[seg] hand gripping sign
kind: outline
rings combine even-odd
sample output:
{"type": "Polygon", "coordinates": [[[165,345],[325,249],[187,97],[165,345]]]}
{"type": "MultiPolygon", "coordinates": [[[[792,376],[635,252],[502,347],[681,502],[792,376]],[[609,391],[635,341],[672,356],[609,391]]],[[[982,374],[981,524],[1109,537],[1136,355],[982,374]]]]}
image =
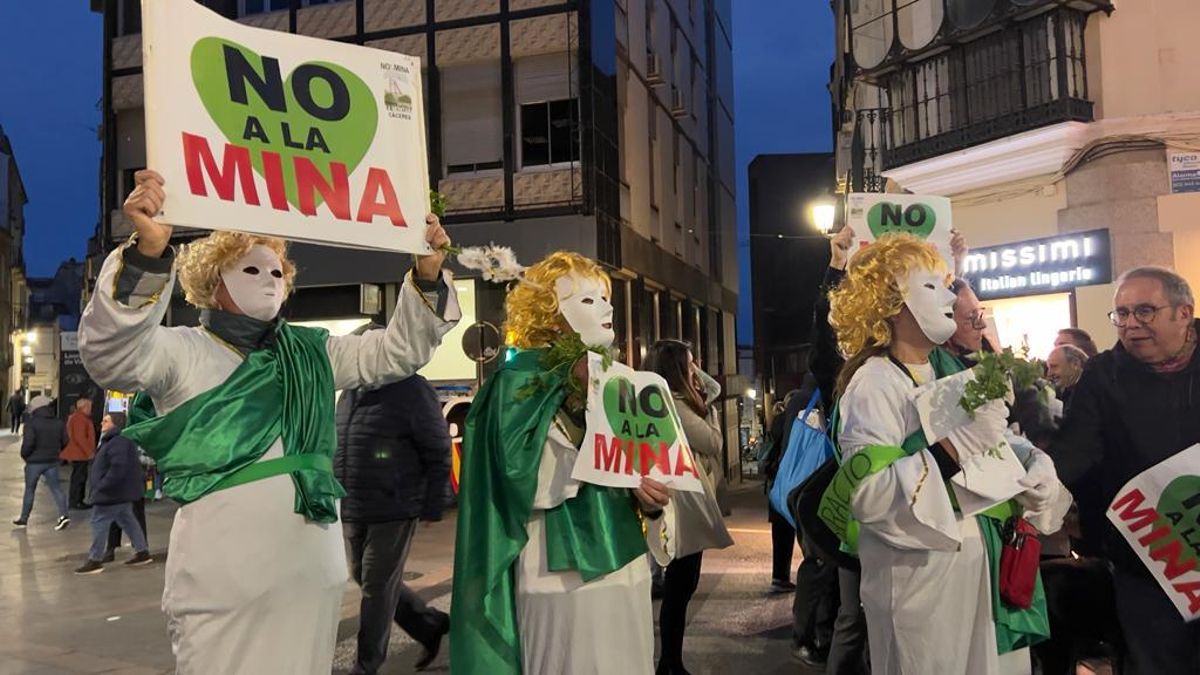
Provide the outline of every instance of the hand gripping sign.
{"type": "Polygon", "coordinates": [[[573,479],[605,486],[627,488],[638,487],[644,475],[682,491],[703,492],[703,486],[666,381],[656,373],[637,371],[615,361],[605,370],[601,355],[589,353],[589,378],[584,441],[572,472],[573,479]]]}
{"type": "Polygon", "coordinates": [[[424,217],[430,210],[420,60],[397,53],[250,27],[228,20],[190,0],[142,0],[147,165],[163,174],[168,192],[161,219],[174,225],[235,230],[294,240],[419,253],[429,251],[424,239],[424,217]]]}
{"type": "Polygon", "coordinates": [[[1153,576],[1186,622],[1200,618],[1200,443],[1178,453],[1133,478],[1118,493],[1108,510],[1109,519],[1153,576]]]}

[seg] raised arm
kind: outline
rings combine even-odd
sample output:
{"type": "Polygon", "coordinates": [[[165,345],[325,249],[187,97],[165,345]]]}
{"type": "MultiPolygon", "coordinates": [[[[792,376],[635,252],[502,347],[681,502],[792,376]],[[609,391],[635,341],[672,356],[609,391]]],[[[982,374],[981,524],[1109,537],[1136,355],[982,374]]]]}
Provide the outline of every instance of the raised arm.
{"type": "Polygon", "coordinates": [[[434,252],[418,258],[416,266],[404,277],[396,309],[385,331],[369,331],[364,335],[354,335],[330,338],[327,347],[334,376],[335,389],[344,389],[385,384],[406,378],[427,364],[443,336],[455,326],[462,317],[450,272],[440,268],[446,254],[440,250],[449,244],[449,239],[436,217],[429,214],[426,238],[434,252]]]}
{"type": "Polygon", "coordinates": [[[173,380],[174,363],[184,356],[177,351],[179,337],[160,325],[166,312],[174,282],[173,253],[168,247],[172,227],[154,221],[153,217],[160,210],[164,196],[161,177],[153,171],[139,171],[136,176],[138,185],[125,203],[124,212],[134,223],[136,231],[135,239],[111,253],[102,267],[93,296],[82,316],[79,329],[79,348],[84,365],[92,378],[103,387],[125,391],[161,392],[170,387],[173,380]]]}

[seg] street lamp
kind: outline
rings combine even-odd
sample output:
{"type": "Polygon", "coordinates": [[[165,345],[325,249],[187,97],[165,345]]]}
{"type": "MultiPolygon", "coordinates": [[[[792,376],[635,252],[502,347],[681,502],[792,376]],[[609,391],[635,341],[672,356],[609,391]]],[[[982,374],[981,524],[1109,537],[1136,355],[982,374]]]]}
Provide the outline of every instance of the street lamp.
{"type": "Polygon", "coordinates": [[[751,399],[751,400],[755,400],[757,396],[757,391],[753,388],[749,388],[746,393],[747,397],[751,399]]]}
{"type": "Polygon", "coordinates": [[[823,235],[828,235],[833,227],[836,216],[836,208],[835,204],[828,202],[822,201],[814,203],[810,206],[810,219],[818,231],[823,235]]]}

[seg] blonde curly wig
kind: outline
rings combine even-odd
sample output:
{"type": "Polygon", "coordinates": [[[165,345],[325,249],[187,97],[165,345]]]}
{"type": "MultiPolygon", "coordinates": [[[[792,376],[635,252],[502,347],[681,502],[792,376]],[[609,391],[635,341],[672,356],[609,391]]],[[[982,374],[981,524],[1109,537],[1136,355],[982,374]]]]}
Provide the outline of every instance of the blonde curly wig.
{"type": "Polygon", "coordinates": [[[857,252],[848,265],[846,277],[830,295],[830,323],[836,333],[840,350],[848,359],[839,378],[838,390],[842,391],[858,366],[870,356],[883,353],[892,342],[893,336],[890,320],[902,311],[905,301],[904,281],[913,270],[922,269],[945,273],[949,281],[948,269],[934,246],[911,235],[899,234],[884,237],[857,252]]]}
{"type": "Polygon", "coordinates": [[[209,235],[185,245],[179,254],[177,264],[178,275],[188,303],[200,309],[219,309],[216,294],[221,281],[220,274],[222,269],[247,254],[254,245],[263,245],[277,253],[282,263],[286,294],[292,293],[296,268],[287,255],[287,248],[284,240],[229,231],[215,231],[209,235]]]}
{"type": "Polygon", "coordinates": [[[551,254],[525,271],[523,279],[508,294],[505,302],[507,317],[505,326],[511,345],[520,348],[535,348],[547,346],[561,334],[563,327],[555,285],[556,281],[573,273],[599,281],[604,285],[606,292],[611,293],[611,279],[596,262],[576,253],[560,251],[551,254]]]}

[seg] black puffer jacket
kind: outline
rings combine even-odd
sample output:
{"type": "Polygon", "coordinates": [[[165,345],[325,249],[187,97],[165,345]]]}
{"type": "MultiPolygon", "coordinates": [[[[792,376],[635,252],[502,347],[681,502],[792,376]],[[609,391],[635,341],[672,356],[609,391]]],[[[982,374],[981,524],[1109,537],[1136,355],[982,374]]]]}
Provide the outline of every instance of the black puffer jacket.
{"type": "Polygon", "coordinates": [[[1119,344],[1088,361],[1074,392],[1061,429],[1050,451],[1060,478],[1070,490],[1085,493],[1094,486],[1097,493],[1088,505],[1081,499],[1079,507],[1093,512],[1080,514],[1086,520],[1101,523],[1106,531],[1103,541],[1108,557],[1118,566],[1132,572],[1149,575],[1115,528],[1108,524],[1103,511],[1125,484],[1135,476],[1200,441],[1200,351],[1183,371],[1167,374],[1157,373],[1133,357],[1119,344]]]}
{"type": "Polygon", "coordinates": [[[65,423],[56,417],[52,404],[36,408],[28,414],[21,450],[21,456],[28,463],[49,463],[58,462],[60,453],[68,441],[65,423]]]}
{"type": "Polygon", "coordinates": [[[377,523],[416,518],[439,520],[446,503],[451,459],[448,427],[435,391],[423,377],[413,376],[402,381],[376,389],[346,390],[337,406],[338,449],[335,458],[335,475],[348,492],[341,505],[341,517],[347,523],[377,523]]]}
{"type": "Polygon", "coordinates": [[[111,430],[102,435],[102,439],[90,469],[88,481],[89,496],[88,502],[98,505],[110,505],[134,502],[143,497],[145,476],[137,446],[131,441],[120,435],[119,431],[111,430]]]}

